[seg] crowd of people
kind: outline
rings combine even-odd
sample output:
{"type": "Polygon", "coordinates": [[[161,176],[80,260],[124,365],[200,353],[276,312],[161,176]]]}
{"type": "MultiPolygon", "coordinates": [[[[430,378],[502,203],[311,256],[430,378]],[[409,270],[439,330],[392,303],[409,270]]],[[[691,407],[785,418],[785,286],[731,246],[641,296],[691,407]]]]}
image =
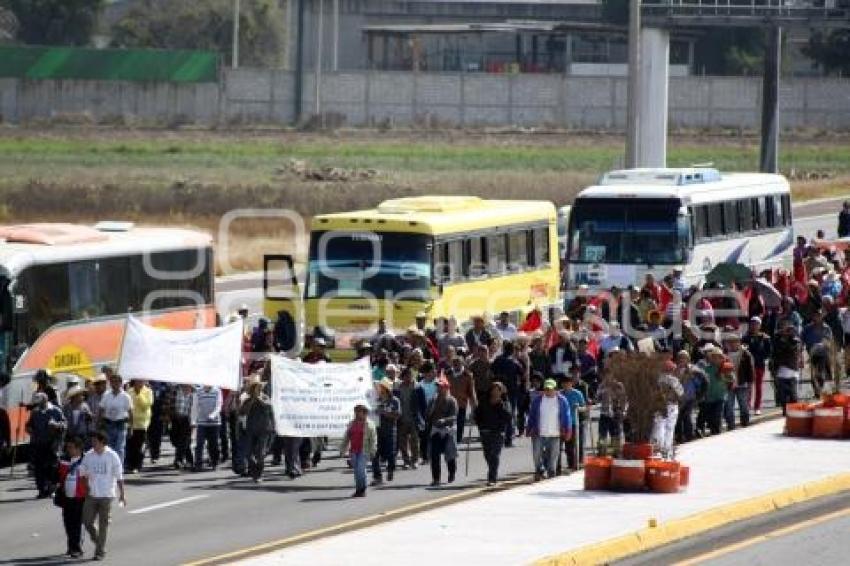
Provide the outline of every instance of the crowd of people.
{"type": "MultiPolygon", "coordinates": [[[[498,482],[500,455],[519,436],[531,437],[533,470],[537,480],[579,468],[586,448],[592,406],[598,411],[598,449],[615,454],[629,434],[628,396],[610,370],[611,360],[632,352],[664,358],[659,378],[667,409],[658,414],[653,440],[658,453],[672,457],[675,443],[748,425],[752,414],[759,415],[763,407],[765,375],[770,371],[779,408],[798,399],[806,359],[815,396],[829,380],[840,380],[838,354],[850,360],[850,278],[841,251],[798,238],[793,271],[764,272],[749,282],[685,288],[681,272],[674,271],[658,282],[650,273],[639,287],[609,290],[593,295],[583,288],[560,309],[534,310],[517,321],[506,311],[490,322],[482,313],[463,325],[451,317],[430,322],[423,312],[405,332],[393,332],[382,319],[372,337],[357,344],[357,357],[370,357],[375,393],[371,403],[357,405],[340,448],[355,475],[355,497],[366,495],[369,467],[373,486],[393,481],[397,471],[430,465],[432,487],[442,484],[444,463],[448,484],[456,480],[459,444],[470,439],[474,421],[488,470],[487,485],[498,482]]],[[[61,499],[71,556],[80,556],[81,523],[96,543],[95,557],[103,557],[112,499],[124,500],[122,478],[162,459],[161,440],[167,434],[174,448],[174,469],[197,471],[214,469],[229,460],[232,472],[261,483],[267,460],[293,479],[321,463],[329,439],[276,436],[270,394],[270,368],[264,354],[282,349],[277,326],[264,321],[245,332],[244,383],[240,391],[124,379],[108,367],[84,384],[70,380],[61,400],[47,371],[38,371],[27,430],[31,438],[33,468],[39,497],[61,499]]],[[[316,331],[302,359],[305,363],[331,362],[325,339],[316,331]]]]}

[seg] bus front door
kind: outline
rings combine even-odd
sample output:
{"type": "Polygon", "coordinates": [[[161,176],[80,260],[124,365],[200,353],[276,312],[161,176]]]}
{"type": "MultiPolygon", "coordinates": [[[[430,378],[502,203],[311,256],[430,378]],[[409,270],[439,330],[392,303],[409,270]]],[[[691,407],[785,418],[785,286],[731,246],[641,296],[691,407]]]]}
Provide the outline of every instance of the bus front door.
{"type": "Polygon", "coordinates": [[[274,340],[276,349],[292,357],[296,357],[300,354],[304,344],[304,314],[303,301],[300,286],[297,278],[293,256],[289,255],[265,255],[263,279],[264,313],[272,322],[274,326],[274,340]]]}

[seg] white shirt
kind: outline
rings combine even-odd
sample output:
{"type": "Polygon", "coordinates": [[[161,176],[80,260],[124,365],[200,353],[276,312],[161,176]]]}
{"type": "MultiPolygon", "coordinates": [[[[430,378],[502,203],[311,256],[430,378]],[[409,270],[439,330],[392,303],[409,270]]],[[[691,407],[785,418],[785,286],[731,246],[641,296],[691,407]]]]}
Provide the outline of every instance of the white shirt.
{"type": "Polygon", "coordinates": [[[132,402],[130,396],[123,390],[116,394],[110,388],[103,396],[100,402],[100,409],[102,409],[104,418],[111,421],[118,421],[128,419],[130,410],[132,406],[132,402]]]}
{"type": "Polygon", "coordinates": [[[518,335],[517,328],[512,323],[508,323],[506,326],[502,326],[499,324],[496,325],[496,329],[499,333],[501,337],[504,341],[514,341],[518,335]]]}
{"type": "Polygon", "coordinates": [[[541,400],[540,411],[540,429],[539,433],[541,437],[560,437],[559,407],[559,400],[557,395],[549,397],[544,394],[541,400]]]}
{"type": "Polygon", "coordinates": [[[88,478],[88,495],[95,498],[115,498],[117,481],[123,480],[123,466],[117,453],[107,446],[100,455],[93,448],[86,453],[80,466],[80,475],[88,478]]]}

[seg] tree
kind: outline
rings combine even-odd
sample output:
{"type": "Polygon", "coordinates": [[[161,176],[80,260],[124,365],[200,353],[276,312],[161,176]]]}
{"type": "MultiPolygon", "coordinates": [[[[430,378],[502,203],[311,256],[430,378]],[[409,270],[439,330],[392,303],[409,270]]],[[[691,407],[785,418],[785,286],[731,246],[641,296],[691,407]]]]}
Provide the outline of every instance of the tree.
{"type": "MultiPolygon", "coordinates": [[[[119,47],[198,49],[218,51],[229,61],[231,54],[233,19],[233,0],[137,0],[124,17],[112,27],[113,45],[119,47]]],[[[248,66],[275,67],[283,63],[285,43],[284,16],[276,0],[241,0],[239,58],[241,64],[248,66]]]]}
{"type": "Polygon", "coordinates": [[[0,7],[10,10],[16,18],[19,25],[17,32],[17,38],[27,44],[46,45],[88,45],[97,25],[103,5],[103,0],[0,0],[0,7]]]}
{"type": "Polygon", "coordinates": [[[803,53],[822,66],[827,73],[833,73],[845,75],[850,74],[850,30],[837,30],[825,35],[819,32],[811,34],[809,45],[803,49],[803,53]]]}

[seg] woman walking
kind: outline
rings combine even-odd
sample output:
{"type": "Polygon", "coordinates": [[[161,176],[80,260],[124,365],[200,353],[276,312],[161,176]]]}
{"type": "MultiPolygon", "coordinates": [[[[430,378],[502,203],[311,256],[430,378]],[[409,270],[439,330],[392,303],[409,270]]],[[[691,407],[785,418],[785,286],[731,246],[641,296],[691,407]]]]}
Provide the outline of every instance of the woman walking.
{"type": "Polygon", "coordinates": [[[450,383],[442,376],[437,381],[437,396],[429,403],[427,411],[427,422],[430,428],[430,460],[432,475],[432,481],[431,486],[439,486],[441,477],[441,468],[440,455],[445,458],[448,471],[448,483],[452,483],[455,479],[457,464],[456,466],[457,449],[455,437],[455,428],[458,409],[457,401],[450,395],[450,383]]]}

